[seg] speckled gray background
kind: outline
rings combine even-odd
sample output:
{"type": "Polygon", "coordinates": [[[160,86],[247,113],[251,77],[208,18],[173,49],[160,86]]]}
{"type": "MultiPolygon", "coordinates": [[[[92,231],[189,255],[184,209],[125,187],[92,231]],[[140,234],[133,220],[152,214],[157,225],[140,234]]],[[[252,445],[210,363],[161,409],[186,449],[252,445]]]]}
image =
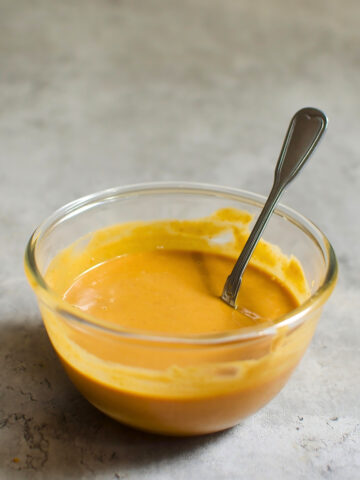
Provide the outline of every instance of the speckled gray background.
{"type": "Polygon", "coordinates": [[[360,474],[360,377],[359,217],[360,197],[360,3],[356,0],[262,0],[252,1],[230,0],[57,0],[0,0],[0,253],[0,480],[27,479],[160,479],[185,480],[198,479],[358,479],[360,474]],[[201,438],[173,439],[149,435],[126,428],[101,415],[78,394],[67,379],[50,346],[34,298],[23,275],[22,260],[24,246],[33,228],[57,207],[77,197],[109,186],[155,180],[192,180],[236,186],[266,194],[270,188],[273,168],[288,121],[295,110],[307,104],[324,108],[330,119],[329,133],[306,170],[282,200],[309,217],[328,233],[340,260],[340,281],[328,304],[311,347],[288,385],[267,407],[235,429],[201,438]]]}

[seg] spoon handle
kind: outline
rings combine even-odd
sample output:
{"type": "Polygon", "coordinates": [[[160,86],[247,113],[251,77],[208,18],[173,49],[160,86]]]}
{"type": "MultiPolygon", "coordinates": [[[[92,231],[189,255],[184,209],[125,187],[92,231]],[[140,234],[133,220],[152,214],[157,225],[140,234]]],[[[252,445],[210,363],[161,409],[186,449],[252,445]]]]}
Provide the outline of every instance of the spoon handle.
{"type": "Polygon", "coordinates": [[[236,308],[236,300],[241,284],[242,276],[245,269],[267,223],[276,206],[279,199],[286,186],[294,179],[314,150],[326,128],[327,124],[327,118],[323,112],[314,108],[303,108],[294,115],[290,123],[280,154],[275,170],[273,186],[266,202],[231,273],[227,278],[221,298],[229,305],[236,308]]]}

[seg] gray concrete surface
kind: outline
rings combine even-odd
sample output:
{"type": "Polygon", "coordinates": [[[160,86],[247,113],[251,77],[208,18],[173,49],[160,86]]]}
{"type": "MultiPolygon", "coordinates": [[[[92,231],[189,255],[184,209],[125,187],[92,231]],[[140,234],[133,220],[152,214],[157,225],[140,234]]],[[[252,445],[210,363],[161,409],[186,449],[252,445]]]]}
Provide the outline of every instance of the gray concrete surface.
{"type": "Polygon", "coordinates": [[[359,217],[360,197],[360,93],[360,3],[356,0],[327,0],[288,2],[284,0],[241,1],[237,0],[102,0],[76,0],[48,1],[0,0],[0,287],[0,480],[27,479],[170,479],[358,479],[360,474],[360,377],[359,217]],[[222,433],[201,438],[174,439],[152,436],[123,427],[100,414],[78,394],[67,379],[50,346],[33,295],[24,277],[22,263],[24,246],[33,228],[57,207],[81,195],[115,185],[154,180],[192,180],[236,186],[267,194],[274,164],[289,118],[297,108],[308,105],[324,108],[330,119],[329,131],[315,158],[282,200],[317,222],[333,242],[340,262],[340,281],[325,311],[312,345],[288,385],[268,406],[241,425],[222,433]]]}

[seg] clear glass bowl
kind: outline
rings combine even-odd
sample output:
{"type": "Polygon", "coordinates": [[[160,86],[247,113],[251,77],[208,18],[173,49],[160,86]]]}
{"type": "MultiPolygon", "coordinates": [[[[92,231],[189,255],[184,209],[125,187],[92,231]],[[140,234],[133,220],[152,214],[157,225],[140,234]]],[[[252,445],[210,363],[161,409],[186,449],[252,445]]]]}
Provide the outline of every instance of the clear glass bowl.
{"type": "Polygon", "coordinates": [[[262,196],[239,190],[209,185],[185,183],[154,183],[115,188],[81,198],[59,209],[40,225],[29,240],[25,255],[25,268],[29,281],[35,292],[49,337],[69,376],[78,389],[91,403],[111,417],[135,427],[154,432],[177,435],[193,435],[213,432],[231,427],[266,404],[280,391],[301,358],[311,339],[323,307],[336,283],[337,263],[333,249],[324,234],[310,221],[287,207],[278,206],[264,233],[264,239],[277,246],[287,255],[294,255],[301,263],[312,295],[298,308],[281,318],[277,324],[205,336],[173,337],[109,327],[67,303],[47,285],[44,276],[51,260],[62,250],[84,235],[114,224],[136,220],[185,219],[204,217],[223,207],[233,207],[250,212],[256,218],[265,201],[262,196]]]}

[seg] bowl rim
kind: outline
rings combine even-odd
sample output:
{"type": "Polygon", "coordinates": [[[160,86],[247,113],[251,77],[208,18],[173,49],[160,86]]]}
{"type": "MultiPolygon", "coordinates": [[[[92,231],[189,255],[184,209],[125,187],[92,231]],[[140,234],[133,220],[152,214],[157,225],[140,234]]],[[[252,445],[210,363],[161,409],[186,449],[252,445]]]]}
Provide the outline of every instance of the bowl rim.
{"type": "Polygon", "coordinates": [[[167,334],[156,334],[152,332],[118,327],[86,313],[68,303],[58,294],[49,287],[39,269],[36,260],[36,252],[38,243],[42,236],[59,224],[72,216],[105,203],[114,201],[122,197],[145,195],[156,193],[187,193],[203,195],[221,196],[259,207],[263,207],[267,197],[246,190],[205,183],[181,181],[160,181],[134,184],[110,188],[81,197],[66,204],[56,210],[41,223],[34,231],[27,244],[25,252],[25,271],[29,281],[38,297],[38,301],[70,321],[117,335],[123,338],[142,341],[152,342],[200,345],[212,345],[225,344],[254,339],[275,334],[284,327],[293,328],[303,322],[307,314],[324,304],[331,293],[336,283],[338,271],[337,259],[333,248],[326,236],[316,225],[304,216],[293,209],[282,204],[278,204],[273,214],[281,216],[292,223],[316,243],[324,258],[326,270],[323,281],[312,295],[303,303],[299,307],[284,315],[274,324],[270,322],[257,326],[213,334],[175,336],[167,334]]]}

